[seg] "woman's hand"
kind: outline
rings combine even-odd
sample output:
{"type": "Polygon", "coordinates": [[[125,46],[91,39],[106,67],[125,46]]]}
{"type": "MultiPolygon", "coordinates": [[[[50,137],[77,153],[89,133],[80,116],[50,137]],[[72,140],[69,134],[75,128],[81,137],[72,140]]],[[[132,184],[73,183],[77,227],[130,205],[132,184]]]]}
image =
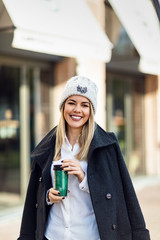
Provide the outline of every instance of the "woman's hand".
{"type": "Polygon", "coordinates": [[[68,172],[69,175],[73,174],[74,175],[78,178],[79,182],[82,182],[83,178],[84,180],[85,174],[85,173],[82,168],[79,162],[72,159],[66,159],[62,161],[62,166],[60,167],[63,167],[63,170],[68,172]]]}
{"type": "Polygon", "coordinates": [[[61,193],[53,188],[50,188],[48,194],[48,198],[51,203],[58,203],[63,199],[66,197],[60,196],[58,195],[61,193]]]}

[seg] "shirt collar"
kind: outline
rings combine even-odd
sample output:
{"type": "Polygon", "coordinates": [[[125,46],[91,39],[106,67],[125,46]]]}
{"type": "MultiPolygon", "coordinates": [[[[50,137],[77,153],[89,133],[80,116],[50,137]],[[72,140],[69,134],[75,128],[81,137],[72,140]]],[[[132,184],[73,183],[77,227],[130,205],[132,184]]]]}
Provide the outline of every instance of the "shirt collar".
{"type": "Polygon", "coordinates": [[[72,146],[69,141],[66,135],[65,136],[65,144],[68,149],[69,147],[69,151],[70,150],[78,152],[76,151],[80,149],[79,148],[78,139],[77,139],[75,144],[72,149],[72,146]]]}

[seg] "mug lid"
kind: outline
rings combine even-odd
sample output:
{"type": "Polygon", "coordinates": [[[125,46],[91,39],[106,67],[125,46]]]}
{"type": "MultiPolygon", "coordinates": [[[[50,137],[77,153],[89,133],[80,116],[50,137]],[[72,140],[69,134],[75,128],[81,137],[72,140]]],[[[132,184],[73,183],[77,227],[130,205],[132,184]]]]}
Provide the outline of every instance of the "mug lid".
{"type": "Polygon", "coordinates": [[[61,165],[57,164],[59,165],[54,165],[53,170],[61,170],[62,172],[63,168],[61,167],[62,165],[61,163],[61,165]]]}

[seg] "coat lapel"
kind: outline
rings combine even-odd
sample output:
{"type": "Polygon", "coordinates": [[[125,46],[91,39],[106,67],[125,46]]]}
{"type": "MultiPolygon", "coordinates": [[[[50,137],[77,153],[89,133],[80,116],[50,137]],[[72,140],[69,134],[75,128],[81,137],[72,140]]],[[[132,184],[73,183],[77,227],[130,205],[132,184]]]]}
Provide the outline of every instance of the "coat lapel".
{"type": "Polygon", "coordinates": [[[114,134],[108,133],[105,131],[97,124],[96,127],[94,135],[92,140],[91,143],[88,155],[88,161],[90,160],[91,156],[93,153],[95,149],[105,147],[113,144],[117,142],[117,140],[114,134]]]}
{"type": "Polygon", "coordinates": [[[55,128],[51,130],[42,140],[36,147],[31,154],[31,158],[36,161],[41,168],[42,169],[44,169],[48,158],[52,156],[53,157],[55,145],[56,137],[56,128],[55,128]]]}
{"type": "Polygon", "coordinates": [[[56,134],[56,127],[52,129],[42,140],[35,148],[32,152],[31,155],[32,158],[37,158],[35,159],[41,158],[42,155],[49,151],[50,151],[51,147],[52,149],[55,144],[56,134]]]}
{"type": "Polygon", "coordinates": [[[42,171],[42,178],[44,183],[46,187],[46,189],[50,189],[48,188],[52,187],[52,184],[50,171],[54,155],[54,151],[52,150],[48,156],[47,160],[46,158],[46,163],[42,171]]]}

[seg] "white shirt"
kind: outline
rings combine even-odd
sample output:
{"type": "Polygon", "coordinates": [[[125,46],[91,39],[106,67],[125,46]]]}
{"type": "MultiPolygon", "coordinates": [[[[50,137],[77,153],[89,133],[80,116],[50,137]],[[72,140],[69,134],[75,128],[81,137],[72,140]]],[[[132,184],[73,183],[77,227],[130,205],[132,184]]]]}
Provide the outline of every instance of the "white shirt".
{"type": "MultiPolygon", "coordinates": [[[[95,216],[92,205],[88,186],[87,177],[87,161],[84,160],[79,162],[85,174],[85,177],[81,183],[79,183],[78,178],[74,175],[68,175],[68,188],[69,192],[65,198],[61,202],[53,204],[49,213],[46,227],[45,236],[48,240],[90,240],[88,239],[96,240],[100,240],[96,221],[95,216]]],[[[73,150],[66,136],[65,143],[61,149],[61,159],[59,160],[66,159],[72,159],[77,161],[74,156],[79,152],[79,147],[78,142],[74,145],[73,150]]],[[[54,187],[53,163],[51,169],[52,182],[54,187]]]]}

